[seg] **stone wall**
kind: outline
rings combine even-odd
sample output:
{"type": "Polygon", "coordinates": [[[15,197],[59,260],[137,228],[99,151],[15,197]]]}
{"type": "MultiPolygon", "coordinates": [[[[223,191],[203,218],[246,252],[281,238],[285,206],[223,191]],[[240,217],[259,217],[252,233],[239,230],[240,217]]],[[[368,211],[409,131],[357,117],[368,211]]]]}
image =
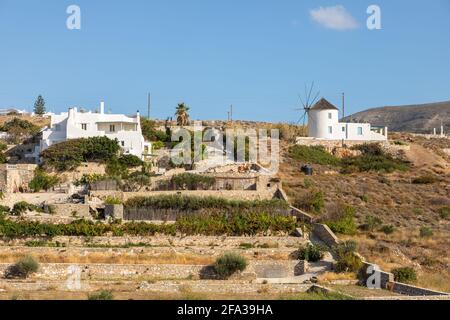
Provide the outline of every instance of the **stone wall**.
{"type": "Polygon", "coordinates": [[[90,212],[89,209],[89,205],[85,204],[64,203],[66,204],[55,204],[53,205],[55,209],[55,215],[63,217],[91,218],[90,212]]]}
{"type": "MultiPolygon", "coordinates": [[[[33,279],[50,280],[58,280],[67,279],[68,275],[73,273],[74,267],[81,271],[81,280],[117,280],[125,278],[129,280],[176,279],[212,279],[217,278],[213,268],[208,265],[177,265],[171,264],[167,265],[161,264],[129,264],[125,265],[117,264],[46,264],[41,264],[38,272],[32,276],[33,279]]],[[[244,277],[246,280],[260,278],[278,278],[294,276],[294,270],[299,261],[286,260],[284,261],[264,260],[250,261],[245,271],[237,275],[232,279],[240,279],[244,277]]],[[[11,264],[0,264],[0,275],[4,273],[11,264]]]]}
{"type": "Polygon", "coordinates": [[[396,293],[412,296],[449,296],[449,294],[447,293],[431,290],[414,286],[402,283],[396,282],[389,282],[387,285],[387,289],[388,289],[396,293]]]}
{"type": "MultiPolygon", "coordinates": [[[[268,237],[260,236],[243,237],[213,236],[178,236],[156,235],[151,237],[139,236],[126,236],[110,237],[106,236],[92,237],[60,236],[54,237],[52,243],[58,242],[62,244],[73,246],[97,245],[108,246],[125,246],[129,244],[142,244],[150,246],[173,247],[211,247],[234,248],[239,247],[242,243],[256,248],[262,245],[272,247],[274,251],[278,251],[282,247],[292,248],[293,251],[306,243],[304,239],[298,237],[282,236],[272,236],[268,237]]],[[[0,245],[15,246],[24,245],[26,241],[36,240],[36,238],[10,239],[4,238],[0,238],[0,245]]]]}
{"type": "Polygon", "coordinates": [[[159,191],[137,192],[108,191],[91,191],[90,193],[91,197],[96,197],[103,200],[110,196],[118,198],[125,202],[126,201],[131,198],[138,197],[148,197],[164,195],[181,195],[203,197],[215,197],[239,200],[269,200],[273,198],[275,190],[267,190],[267,192],[252,190],[213,190],[186,190],[182,191],[159,191]]]}
{"type": "Polygon", "coordinates": [[[3,191],[5,193],[11,193],[18,192],[21,190],[29,190],[28,184],[34,177],[34,172],[37,166],[33,164],[18,164],[14,165],[8,164],[0,164],[0,191],[3,191]]]}
{"type": "Polygon", "coordinates": [[[319,238],[321,240],[327,245],[330,247],[334,247],[335,246],[339,243],[339,239],[337,237],[331,230],[327,225],[317,223],[313,225],[313,234],[319,238]]]}

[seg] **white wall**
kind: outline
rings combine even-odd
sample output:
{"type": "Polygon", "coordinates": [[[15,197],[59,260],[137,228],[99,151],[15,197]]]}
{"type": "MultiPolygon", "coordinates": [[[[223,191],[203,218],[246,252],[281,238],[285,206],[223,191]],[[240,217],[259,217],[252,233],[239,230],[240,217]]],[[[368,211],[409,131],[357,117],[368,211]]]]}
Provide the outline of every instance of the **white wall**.
{"type": "Polygon", "coordinates": [[[82,113],[75,108],[70,108],[68,112],[57,115],[53,115],[51,119],[51,127],[43,131],[43,136],[38,153],[46,149],[52,145],[70,139],[85,138],[99,136],[105,136],[111,139],[117,139],[125,154],[132,154],[142,158],[144,147],[148,145],[151,153],[151,144],[145,141],[141,131],[139,114],[135,117],[129,117],[119,114],[103,114],[104,107],[103,102],[100,108],[101,113],[84,112],[82,113]],[[115,125],[115,132],[109,131],[110,125],[115,125]]]}
{"type": "Polygon", "coordinates": [[[309,128],[309,137],[320,139],[333,140],[379,141],[387,140],[387,136],[372,131],[370,123],[339,123],[339,110],[311,110],[309,113],[309,120],[308,124],[309,128]]]}

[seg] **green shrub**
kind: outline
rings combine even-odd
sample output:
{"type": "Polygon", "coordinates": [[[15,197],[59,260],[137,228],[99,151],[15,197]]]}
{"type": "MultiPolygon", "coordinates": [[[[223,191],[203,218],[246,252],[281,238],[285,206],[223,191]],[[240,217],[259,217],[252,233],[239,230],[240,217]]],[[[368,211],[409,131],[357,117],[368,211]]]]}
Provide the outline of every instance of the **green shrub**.
{"type": "Polygon", "coordinates": [[[298,254],[298,259],[301,260],[305,260],[309,262],[315,262],[319,261],[323,258],[324,254],[323,252],[324,250],[322,247],[315,245],[308,244],[306,247],[303,247],[299,249],[298,254]]]}
{"type": "Polygon", "coordinates": [[[288,204],[284,201],[276,199],[270,200],[254,200],[250,201],[240,200],[231,200],[215,197],[203,197],[176,195],[158,195],[160,196],[146,197],[137,197],[129,199],[124,204],[126,208],[144,208],[167,209],[176,209],[182,211],[196,211],[204,209],[215,209],[216,211],[227,212],[234,212],[265,211],[267,212],[279,210],[285,210],[289,208],[288,204]]]}
{"type": "Polygon", "coordinates": [[[143,161],[138,157],[134,155],[128,154],[120,157],[119,156],[118,162],[123,166],[130,168],[141,166],[143,163],[143,161]]]}
{"type": "Polygon", "coordinates": [[[232,275],[237,272],[241,272],[245,270],[248,264],[246,259],[238,254],[230,253],[226,253],[217,259],[214,265],[214,268],[217,275],[222,278],[225,279],[229,278],[232,275]]]}
{"type": "Polygon", "coordinates": [[[381,231],[386,234],[388,235],[394,233],[395,231],[395,227],[392,225],[384,225],[383,227],[382,225],[381,231]]]}
{"type": "Polygon", "coordinates": [[[26,120],[15,118],[5,123],[3,126],[0,126],[0,131],[7,132],[9,135],[8,141],[9,139],[12,144],[18,144],[27,138],[36,134],[39,133],[40,128],[37,126],[26,120]]]}
{"type": "Polygon", "coordinates": [[[357,226],[354,217],[357,210],[353,207],[348,205],[344,205],[339,207],[335,213],[326,221],[324,223],[329,226],[332,231],[336,233],[347,235],[354,235],[357,230],[357,226]]]}
{"type": "Polygon", "coordinates": [[[154,121],[141,117],[141,127],[142,133],[144,137],[147,141],[156,142],[167,142],[171,139],[170,138],[166,132],[159,130],[156,129],[156,124],[154,121]]]}
{"type": "Polygon", "coordinates": [[[405,283],[413,283],[417,281],[417,275],[414,269],[409,267],[405,267],[401,268],[397,268],[390,271],[393,273],[395,281],[405,283]]]}
{"type": "Polygon", "coordinates": [[[430,175],[425,175],[427,176],[423,176],[415,178],[412,181],[413,184],[432,184],[438,182],[438,181],[437,177],[430,175]]]}
{"type": "Polygon", "coordinates": [[[112,292],[108,290],[102,290],[99,292],[93,293],[88,295],[88,300],[93,300],[91,301],[100,300],[114,300],[114,297],[112,292]]]}
{"type": "Polygon", "coordinates": [[[336,257],[335,271],[339,273],[344,272],[358,272],[362,268],[363,264],[361,259],[355,252],[357,248],[356,242],[352,241],[348,241],[339,244],[335,247],[335,251],[337,258],[336,257]]]}
{"type": "Polygon", "coordinates": [[[214,185],[216,181],[214,177],[211,177],[202,175],[187,173],[181,173],[183,174],[174,175],[171,179],[171,184],[175,190],[208,190],[214,185]]]}
{"type": "Polygon", "coordinates": [[[421,226],[420,233],[420,237],[429,237],[433,236],[433,231],[430,227],[424,226],[422,228],[421,226]]]}
{"type": "Polygon", "coordinates": [[[48,190],[55,186],[55,185],[59,183],[59,179],[58,177],[49,175],[43,171],[43,170],[39,168],[35,170],[34,177],[29,183],[29,188],[34,192],[38,192],[44,190],[48,190]]]}
{"type": "Polygon", "coordinates": [[[298,198],[294,204],[295,206],[306,211],[314,213],[319,214],[321,213],[325,205],[324,193],[321,191],[314,191],[307,193],[303,198],[299,199],[298,198]]]}
{"type": "Polygon", "coordinates": [[[152,145],[152,149],[155,150],[159,150],[165,147],[165,143],[161,141],[155,141],[157,142],[153,142],[152,145]]]}
{"type": "Polygon", "coordinates": [[[10,214],[19,216],[28,211],[37,211],[38,207],[25,201],[21,201],[19,202],[14,204],[10,214]]]}
{"type": "Polygon", "coordinates": [[[120,148],[117,140],[112,140],[107,137],[91,137],[89,138],[84,138],[69,140],[53,145],[41,153],[44,165],[50,167],[54,168],[60,171],[72,170],[79,166],[83,162],[105,162],[116,158],[119,152],[120,148]]]}
{"type": "Polygon", "coordinates": [[[346,157],[342,159],[343,170],[341,171],[344,173],[351,173],[356,171],[361,172],[370,172],[368,171],[383,172],[390,173],[396,171],[404,171],[408,170],[409,166],[405,163],[401,161],[393,159],[391,157],[383,155],[364,155],[354,157],[346,157]]]}
{"type": "Polygon", "coordinates": [[[309,163],[323,165],[340,166],[340,160],[326,151],[326,149],[322,146],[305,146],[297,145],[290,148],[289,153],[290,157],[294,159],[305,163],[309,163]]]}
{"type": "Polygon", "coordinates": [[[372,215],[369,215],[365,217],[365,223],[361,226],[363,230],[369,231],[372,232],[382,224],[382,220],[381,219],[377,217],[372,215]]]}
{"type": "Polygon", "coordinates": [[[5,278],[9,279],[16,278],[27,278],[30,274],[35,273],[39,269],[39,265],[37,261],[32,257],[28,256],[23,258],[8,268],[5,272],[5,278]]]}
{"type": "Polygon", "coordinates": [[[107,196],[107,197],[104,201],[105,204],[112,205],[118,205],[122,204],[122,200],[116,197],[111,196],[107,196]]]}
{"type": "Polygon", "coordinates": [[[120,162],[116,157],[110,158],[107,162],[105,170],[106,174],[111,177],[118,177],[123,178],[127,177],[128,173],[128,167],[120,162]]]}
{"type": "Polygon", "coordinates": [[[409,166],[408,164],[400,160],[395,159],[390,155],[386,154],[380,144],[376,143],[365,143],[367,144],[353,146],[351,149],[361,151],[362,155],[353,157],[346,157],[342,159],[343,173],[350,173],[355,171],[364,172],[372,171],[383,172],[404,171],[408,170],[409,166]]]}
{"type": "Polygon", "coordinates": [[[314,181],[312,179],[308,178],[304,178],[304,187],[308,189],[312,187],[313,185],[314,187],[314,181]]]}
{"type": "Polygon", "coordinates": [[[450,208],[449,206],[445,206],[445,207],[440,208],[438,211],[441,219],[448,219],[450,216],[450,208]]]}
{"type": "Polygon", "coordinates": [[[8,206],[0,205],[0,213],[7,214],[9,214],[10,210],[10,208],[8,206]]]}
{"type": "Polygon", "coordinates": [[[264,233],[277,234],[281,233],[285,234],[292,233],[296,227],[296,223],[293,217],[260,213],[236,213],[230,214],[226,213],[220,214],[211,215],[189,215],[179,219],[173,224],[156,224],[144,222],[130,222],[123,224],[113,222],[108,224],[80,219],[67,224],[53,224],[41,223],[34,221],[15,221],[7,219],[0,215],[0,236],[10,238],[37,237],[43,237],[52,238],[58,236],[83,236],[88,237],[109,235],[118,236],[130,235],[131,236],[152,236],[158,233],[161,234],[174,236],[178,233],[188,235],[223,236],[221,235],[234,236],[253,236],[264,233]]]}

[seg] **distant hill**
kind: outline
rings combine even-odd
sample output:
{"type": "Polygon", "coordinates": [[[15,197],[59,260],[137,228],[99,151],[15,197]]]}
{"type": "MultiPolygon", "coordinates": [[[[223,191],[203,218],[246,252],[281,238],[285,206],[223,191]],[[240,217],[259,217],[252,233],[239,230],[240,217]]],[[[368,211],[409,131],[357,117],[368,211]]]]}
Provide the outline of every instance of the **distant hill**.
{"type": "Polygon", "coordinates": [[[347,122],[368,122],[375,126],[388,126],[391,131],[421,133],[431,133],[434,127],[439,132],[442,120],[446,133],[450,132],[450,101],[444,102],[416,105],[394,106],[390,106],[375,108],[359,112],[343,119],[347,122]]]}

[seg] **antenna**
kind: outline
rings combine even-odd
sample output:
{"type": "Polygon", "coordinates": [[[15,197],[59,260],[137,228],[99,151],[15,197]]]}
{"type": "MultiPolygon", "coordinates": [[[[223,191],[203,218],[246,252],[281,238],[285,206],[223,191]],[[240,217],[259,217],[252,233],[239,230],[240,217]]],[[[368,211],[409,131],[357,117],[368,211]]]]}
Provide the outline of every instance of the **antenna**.
{"type": "Polygon", "coordinates": [[[146,117],[150,120],[151,103],[151,95],[152,94],[148,93],[148,117],[146,117]]]}
{"type": "Polygon", "coordinates": [[[230,121],[233,121],[233,105],[231,105],[230,108],[230,121]]]}
{"type": "Polygon", "coordinates": [[[342,96],[342,118],[345,118],[345,94],[343,91],[342,96]]]}

